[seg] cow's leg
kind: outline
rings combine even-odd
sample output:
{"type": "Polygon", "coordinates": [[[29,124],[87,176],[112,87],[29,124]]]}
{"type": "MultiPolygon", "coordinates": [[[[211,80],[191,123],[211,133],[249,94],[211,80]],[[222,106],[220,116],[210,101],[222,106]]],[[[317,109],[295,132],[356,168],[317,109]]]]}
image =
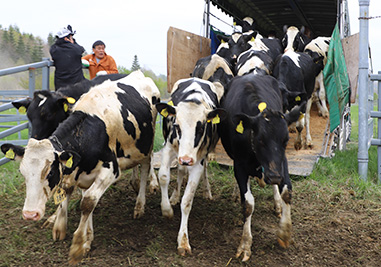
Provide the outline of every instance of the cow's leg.
{"type": "Polygon", "coordinates": [[[281,197],[282,213],[279,226],[279,230],[277,232],[278,242],[283,248],[287,248],[293,243],[292,234],[291,208],[291,199],[292,187],[288,172],[288,163],[286,158],[283,163],[284,167],[283,175],[284,179],[280,185],[281,193],[281,197]]]}
{"type": "Polygon", "coordinates": [[[313,148],[312,137],[311,139],[310,128],[310,112],[312,104],[312,98],[310,98],[307,102],[306,108],[305,119],[306,138],[306,148],[313,148]]]}
{"type": "Polygon", "coordinates": [[[178,241],[178,253],[184,257],[187,253],[191,254],[191,247],[189,243],[188,228],[188,223],[189,215],[191,210],[195,192],[199,183],[200,179],[203,174],[205,162],[204,160],[204,164],[197,163],[191,167],[190,166],[189,172],[189,176],[186,188],[185,189],[184,195],[181,202],[181,223],[177,241],[178,241]]]}
{"type": "Polygon", "coordinates": [[[210,184],[208,180],[207,165],[206,161],[204,164],[204,169],[202,178],[203,182],[203,197],[206,199],[213,200],[210,184]]]}
{"type": "Polygon", "coordinates": [[[321,104],[321,108],[319,110],[319,114],[320,112],[323,117],[324,118],[328,118],[329,114],[329,112],[326,103],[326,95],[324,83],[323,77],[323,73],[321,71],[320,73],[316,78],[317,83],[318,81],[319,86],[319,90],[318,97],[320,100],[321,104]]]}
{"type": "Polygon", "coordinates": [[[130,183],[134,191],[137,193],[139,192],[139,186],[140,182],[139,175],[139,167],[138,165],[134,167],[133,167],[131,176],[130,183]]]}
{"type": "Polygon", "coordinates": [[[274,211],[276,215],[276,216],[281,217],[282,207],[282,201],[281,196],[280,194],[278,185],[274,184],[273,186],[274,204],[274,211]]]}
{"type": "Polygon", "coordinates": [[[139,191],[136,202],[134,210],[134,219],[139,218],[144,214],[144,209],[146,200],[145,195],[146,190],[147,180],[149,173],[151,164],[150,163],[150,157],[141,163],[141,173],[139,191]]]}
{"type": "Polygon", "coordinates": [[[153,153],[151,153],[151,160],[149,176],[150,182],[149,186],[149,190],[151,194],[156,193],[154,192],[158,191],[159,187],[158,179],[155,173],[153,165],[153,153]]]}
{"type": "Polygon", "coordinates": [[[302,138],[301,133],[304,127],[304,118],[305,114],[303,114],[300,119],[296,122],[297,136],[295,141],[294,146],[296,150],[300,150],[302,147],[302,138]]]}
{"type": "Polygon", "coordinates": [[[162,150],[162,160],[161,165],[159,171],[159,180],[161,191],[162,198],[161,199],[161,204],[162,214],[164,217],[171,218],[173,217],[173,210],[170,203],[168,195],[168,188],[170,180],[170,165],[172,161],[175,156],[175,154],[171,147],[168,141],[162,150]]]}
{"type": "Polygon", "coordinates": [[[242,237],[240,243],[237,250],[236,256],[238,259],[243,253],[243,257],[242,261],[249,261],[251,254],[252,239],[251,226],[251,221],[254,210],[255,201],[250,189],[250,180],[248,175],[246,172],[244,167],[239,165],[234,162],[234,170],[235,176],[239,186],[241,198],[241,203],[243,207],[244,219],[245,220],[244,224],[242,237]]]}
{"type": "Polygon", "coordinates": [[[177,171],[178,171],[177,180],[177,184],[173,191],[173,192],[170,198],[170,204],[173,206],[180,202],[181,189],[183,181],[184,178],[187,173],[187,171],[186,167],[179,165],[177,171]]]}
{"type": "MultiPolygon", "coordinates": [[[[78,228],[74,233],[72,243],[70,248],[69,257],[69,263],[74,265],[81,261],[84,256],[90,249],[91,245],[93,229],[92,228],[92,214],[100,198],[104,193],[108,187],[112,184],[118,180],[113,173],[113,167],[108,168],[102,168],[99,173],[92,185],[83,194],[80,206],[81,212],[81,216],[78,228]]],[[[109,166],[113,166],[112,162],[109,166]]]]}
{"type": "Polygon", "coordinates": [[[280,221],[279,228],[278,233],[277,231],[278,242],[283,248],[287,248],[293,243],[292,238],[292,229],[291,212],[290,193],[287,187],[287,185],[284,185],[281,195],[282,213],[280,221]]]}
{"type": "Polygon", "coordinates": [[[52,232],[53,240],[62,240],[65,238],[67,229],[68,206],[70,199],[75,187],[73,186],[66,189],[65,188],[66,195],[66,199],[61,203],[59,205],[56,212],[56,216],[52,232]]]}

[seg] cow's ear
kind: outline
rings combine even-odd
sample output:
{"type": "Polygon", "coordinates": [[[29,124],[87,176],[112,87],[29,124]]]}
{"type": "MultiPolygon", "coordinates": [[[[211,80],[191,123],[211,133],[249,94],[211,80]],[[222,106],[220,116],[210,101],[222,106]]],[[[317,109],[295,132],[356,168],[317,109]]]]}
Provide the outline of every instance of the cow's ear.
{"type": "Polygon", "coordinates": [[[221,43],[228,42],[230,38],[227,36],[219,34],[217,34],[217,38],[221,43]]]}
{"type": "Polygon", "coordinates": [[[177,115],[176,114],[176,109],[172,106],[168,104],[164,103],[160,103],[156,104],[156,106],[157,111],[164,117],[173,116],[177,115]]]}
{"type": "Polygon", "coordinates": [[[65,167],[65,171],[67,170],[71,171],[75,169],[79,163],[81,159],[81,157],[78,153],[68,150],[70,151],[65,151],[60,154],[59,157],[60,163],[65,167]]]}
{"type": "Polygon", "coordinates": [[[17,146],[9,143],[4,143],[6,144],[1,145],[1,150],[5,155],[6,158],[17,161],[20,161],[23,157],[25,150],[25,148],[21,146],[17,146]]]}
{"type": "Polygon", "coordinates": [[[216,124],[220,123],[220,121],[225,119],[227,116],[227,111],[221,108],[218,108],[208,113],[207,118],[207,122],[212,122],[212,124],[216,124]]]}
{"type": "MultiPolygon", "coordinates": [[[[56,100],[57,106],[58,107],[63,109],[65,113],[69,112],[69,104],[68,99],[64,97],[61,97],[56,100]]],[[[74,98],[70,98],[70,99],[74,100],[73,104],[74,102],[75,104],[75,100],[74,98]]]]}
{"type": "Polygon", "coordinates": [[[12,105],[17,109],[18,109],[20,113],[25,113],[27,110],[29,106],[32,101],[32,99],[28,97],[28,98],[20,100],[14,101],[13,100],[12,105]]]}
{"type": "Polygon", "coordinates": [[[301,104],[301,105],[296,106],[288,113],[284,116],[286,121],[288,124],[289,125],[292,123],[297,121],[303,113],[304,109],[305,111],[306,101],[303,101],[301,104]]]}
{"type": "Polygon", "coordinates": [[[243,134],[244,132],[245,131],[251,129],[252,126],[251,126],[253,122],[252,123],[252,118],[248,116],[245,114],[240,114],[236,115],[232,118],[233,124],[237,133],[243,134]]]}

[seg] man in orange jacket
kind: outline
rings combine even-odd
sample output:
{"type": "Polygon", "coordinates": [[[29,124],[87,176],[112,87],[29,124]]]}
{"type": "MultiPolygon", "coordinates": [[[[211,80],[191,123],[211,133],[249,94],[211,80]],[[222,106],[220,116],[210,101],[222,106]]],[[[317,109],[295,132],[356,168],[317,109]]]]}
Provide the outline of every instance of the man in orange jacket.
{"type": "Polygon", "coordinates": [[[92,79],[99,75],[118,73],[118,70],[115,61],[111,56],[106,54],[105,49],[105,45],[102,41],[98,40],[92,45],[93,54],[85,55],[87,56],[82,57],[82,62],[84,66],[88,65],[89,69],[90,79],[92,79]]]}

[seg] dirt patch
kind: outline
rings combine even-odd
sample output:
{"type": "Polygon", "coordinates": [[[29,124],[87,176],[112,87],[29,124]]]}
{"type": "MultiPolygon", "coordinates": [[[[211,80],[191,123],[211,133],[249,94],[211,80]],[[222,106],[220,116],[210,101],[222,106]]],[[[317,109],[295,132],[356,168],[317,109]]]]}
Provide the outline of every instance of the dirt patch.
{"type": "MultiPolygon", "coordinates": [[[[94,224],[95,236],[90,253],[78,266],[309,266],[379,266],[381,258],[381,204],[357,199],[353,192],[341,191],[337,193],[331,192],[330,188],[309,180],[293,181],[294,190],[292,210],[294,245],[286,250],[278,245],[275,234],[279,220],[273,213],[272,191],[270,187],[263,189],[254,184],[252,187],[256,202],[252,225],[253,237],[252,256],[248,263],[243,263],[234,257],[242,232],[242,215],[240,203],[233,200],[232,192],[235,183],[232,179],[224,185],[218,178],[220,174],[232,171],[218,168],[210,178],[214,200],[210,201],[202,199],[202,190],[198,188],[189,220],[189,234],[193,255],[184,257],[177,255],[177,234],[180,223],[180,209],[178,204],[174,208],[175,217],[171,220],[162,218],[160,208],[160,194],[148,195],[145,214],[141,219],[133,220],[133,209],[136,195],[126,179],[111,187],[101,199],[94,213],[94,224]]],[[[68,235],[64,241],[52,242],[51,229],[41,229],[43,221],[35,223],[26,222],[21,219],[22,199],[17,203],[6,197],[0,203],[0,266],[67,266],[67,259],[72,237],[79,221],[79,194],[76,193],[69,216],[68,235]]],[[[52,214],[56,208],[50,203],[46,215],[52,214]]]]}

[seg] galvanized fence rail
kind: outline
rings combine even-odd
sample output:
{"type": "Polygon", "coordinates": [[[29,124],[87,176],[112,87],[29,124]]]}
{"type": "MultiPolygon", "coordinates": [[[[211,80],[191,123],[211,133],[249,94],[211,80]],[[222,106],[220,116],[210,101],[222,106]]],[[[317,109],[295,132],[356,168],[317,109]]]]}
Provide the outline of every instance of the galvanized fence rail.
{"type": "Polygon", "coordinates": [[[371,82],[377,82],[377,93],[378,97],[377,102],[378,100],[378,106],[377,111],[370,111],[370,116],[377,119],[377,138],[372,138],[371,141],[371,145],[373,145],[377,146],[377,155],[378,159],[377,161],[378,171],[378,177],[380,185],[381,183],[381,96],[381,72],[378,72],[378,74],[371,75],[370,78],[371,82]]]}
{"type": "MultiPolygon", "coordinates": [[[[0,77],[3,76],[29,71],[29,90],[0,90],[0,103],[4,103],[0,105],[0,129],[5,128],[6,130],[0,132],[0,145],[10,141],[6,141],[3,139],[15,133],[18,133],[18,140],[12,140],[12,143],[18,145],[26,145],[29,139],[22,139],[20,132],[25,129],[30,130],[30,125],[26,116],[16,111],[16,114],[3,114],[7,111],[14,108],[11,102],[11,100],[29,97],[33,97],[33,94],[36,89],[36,69],[42,69],[42,90],[49,90],[49,85],[50,67],[54,63],[47,58],[43,58],[43,61],[25,65],[4,69],[0,70],[0,77]],[[15,121],[17,125],[13,125],[15,121]],[[6,123],[13,123],[9,125],[6,123]]],[[[0,159],[0,166],[8,162],[10,160],[4,157],[0,159]]]]}

